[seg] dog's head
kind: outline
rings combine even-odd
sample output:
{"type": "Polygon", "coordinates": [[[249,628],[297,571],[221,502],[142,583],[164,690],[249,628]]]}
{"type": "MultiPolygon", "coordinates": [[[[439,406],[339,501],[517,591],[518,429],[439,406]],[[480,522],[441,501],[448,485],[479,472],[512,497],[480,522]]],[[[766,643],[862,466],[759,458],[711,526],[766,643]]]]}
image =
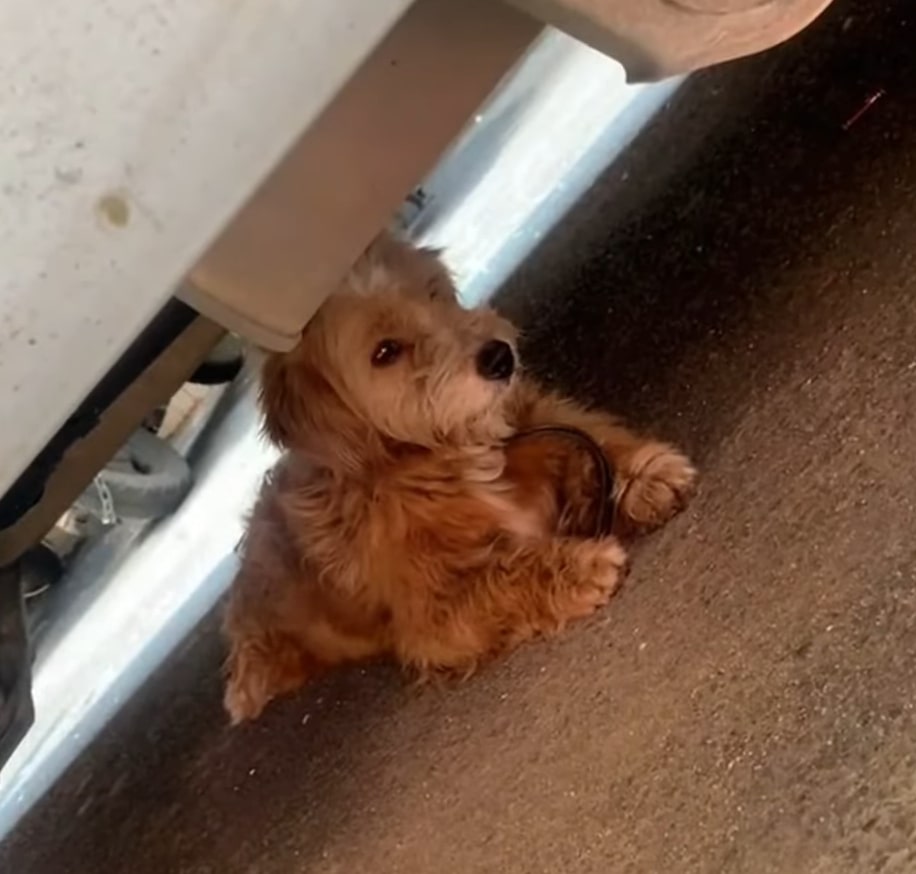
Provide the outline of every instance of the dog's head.
{"type": "Polygon", "coordinates": [[[261,398],[267,434],[277,443],[322,458],[336,452],[341,461],[379,446],[406,444],[431,448],[498,441],[509,434],[505,410],[517,365],[514,327],[489,308],[465,309],[458,302],[453,284],[436,254],[384,236],[374,243],[350,272],[341,288],[322,305],[292,352],[268,356],[263,373],[261,398]]]}

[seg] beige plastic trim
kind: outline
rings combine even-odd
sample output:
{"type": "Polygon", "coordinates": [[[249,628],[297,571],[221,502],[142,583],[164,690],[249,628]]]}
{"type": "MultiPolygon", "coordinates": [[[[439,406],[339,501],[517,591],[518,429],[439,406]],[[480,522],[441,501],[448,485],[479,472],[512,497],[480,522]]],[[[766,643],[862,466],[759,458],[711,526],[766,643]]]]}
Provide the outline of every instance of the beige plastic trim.
{"type": "Polygon", "coordinates": [[[831,0],[510,0],[515,6],[612,56],[625,67],[630,82],[649,81],[689,72],[721,62],[756,53],[789,39],[808,25],[830,4],[831,0]]]}
{"type": "Polygon", "coordinates": [[[180,297],[209,317],[265,348],[284,349],[294,345],[304,324],[371,240],[386,225],[408,192],[422,179],[478,107],[539,33],[542,26],[524,13],[495,0],[417,0],[197,264],[180,297]]]}

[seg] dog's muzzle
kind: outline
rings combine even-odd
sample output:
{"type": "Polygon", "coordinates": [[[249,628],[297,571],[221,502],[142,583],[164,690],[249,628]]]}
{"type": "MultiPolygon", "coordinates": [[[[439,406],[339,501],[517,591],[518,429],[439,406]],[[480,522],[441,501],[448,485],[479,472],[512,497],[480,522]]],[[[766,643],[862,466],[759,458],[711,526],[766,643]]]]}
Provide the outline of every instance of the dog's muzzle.
{"type": "Polygon", "coordinates": [[[509,344],[500,340],[491,340],[484,344],[479,351],[476,358],[476,367],[479,375],[488,380],[497,381],[508,380],[514,372],[516,364],[515,353],[509,344]]]}

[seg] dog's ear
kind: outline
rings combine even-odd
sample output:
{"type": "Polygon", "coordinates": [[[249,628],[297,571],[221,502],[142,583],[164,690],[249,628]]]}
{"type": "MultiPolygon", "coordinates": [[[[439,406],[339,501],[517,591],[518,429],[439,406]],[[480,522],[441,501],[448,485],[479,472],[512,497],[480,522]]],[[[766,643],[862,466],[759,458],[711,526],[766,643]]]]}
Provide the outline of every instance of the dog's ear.
{"type": "Polygon", "coordinates": [[[344,401],[338,392],[299,348],[289,353],[271,355],[265,360],[262,370],[259,400],[264,419],[263,430],[273,442],[284,448],[302,452],[314,462],[332,467],[352,467],[374,448],[377,441],[372,431],[344,401]]]}
{"type": "Polygon", "coordinates": [[[259,402],[263,416],[263,430],[267,437],[274,443],[287,448],[295,444],[295,435],[307,427],[307,415],[306,408],[309,379],[299,364],[295,351],[288,353],[274,353],[267,356],[262,366],[259,397],[259,402]]]}
{"type": "Polygon", "coordinates": [[[264,361],[261,372],[259,402],[263,416],[263,430],[270,440],[284,448],[306,448],[314,445],[336,429],[347,431],[352,414],[340,398],[337,392],[305,353],[301,345],[289,352],[270,354],[264,361]]]}

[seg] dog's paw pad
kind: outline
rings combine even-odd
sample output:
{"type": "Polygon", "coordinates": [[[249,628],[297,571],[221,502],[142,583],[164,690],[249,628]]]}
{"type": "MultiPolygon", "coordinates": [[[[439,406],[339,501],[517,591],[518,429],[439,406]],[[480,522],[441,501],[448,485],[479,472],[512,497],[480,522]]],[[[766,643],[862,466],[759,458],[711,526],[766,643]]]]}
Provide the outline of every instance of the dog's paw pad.
{"type": "Polygon", "coordinates": [[[628,526],[637,530],[650,530],[663,524],[684,508],[695,486],[697,471],[686,456],[672,447],[662,443],[648,443],[636,452],[627,467],[634,472],[621,484],[620,506],[619,510],[628,526]]]}
{"type": "Polygon", "coordinates": [[[621,545],[613,537],[585,543],[580,547],[579,583],[575,592],[575,608],[578,615],[587,615],[607,603],[621,583],[627,569],[627,556],[621,545]]]}
{"type": "Polygon", "coordinates": [[[223,701],[224,708],[230,719],[231,725],[238,725],[244,722],[256,719],[262,712],[269,700],[262,691],[249,688],[248,684],[241,682],[236,678],[230,678],[225,690],[223,701]]]}

